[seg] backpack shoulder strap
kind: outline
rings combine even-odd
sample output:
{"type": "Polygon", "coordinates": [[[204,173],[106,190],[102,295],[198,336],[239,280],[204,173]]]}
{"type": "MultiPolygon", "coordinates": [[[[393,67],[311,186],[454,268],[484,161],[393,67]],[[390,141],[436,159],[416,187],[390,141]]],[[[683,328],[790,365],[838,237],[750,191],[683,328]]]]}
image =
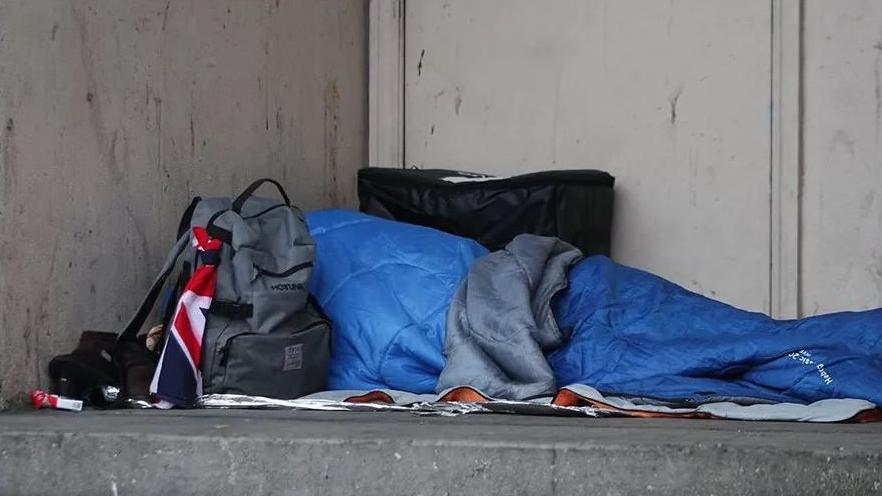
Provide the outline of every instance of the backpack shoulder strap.
{"type": "Polygon", "coordinates": [[[117,340],[133,340],[144,323],[147,317],[152,310],[165,282],[175,266],[178,258],[186,247],[190,238],[189,228],[193,214],[197,205],[201,201],[201,197],[195,196],[183,213],[178,225],[176,243],[170,252],[159,274],[135,314],[126,326],[119,334],[117,340]]]}
{"type": "Polygon", "coordinates": [[[191,201],[191,202],[185,210],[179,222],[177,232],[177,237],[180,238],[184,234],[189,231],[190,226],[193,214],[198,204],[202,199],[200,196],[195,196],[191,201]]]}
{"type": "Polygon", "coordinates": [[[176,243],[168,255],[163,266],[143,301],[134,315],[126,326],[118,336],[117,341],[132,340],[136,337],[137,333],[141,328],[149,314],[152,310],[165,282],[175,266],[178,258],[187,246],[190,239],[190,233],[186,232],[179,237],[176,243]]]}

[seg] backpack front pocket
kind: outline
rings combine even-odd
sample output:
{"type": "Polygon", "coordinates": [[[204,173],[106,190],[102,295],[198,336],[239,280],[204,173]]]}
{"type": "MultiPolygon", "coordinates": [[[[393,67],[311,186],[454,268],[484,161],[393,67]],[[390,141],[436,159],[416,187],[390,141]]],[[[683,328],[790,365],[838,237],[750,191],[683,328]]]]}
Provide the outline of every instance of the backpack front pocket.
{"type": "Polygon", "coordinates": [[[312,262],[294,266],[281,273],[269,273],[255,266],[255,278],[252,284],[253,291],[251,296],[252,314],[249,318],[249,322],[256,332],[267,334],[277,332],[277,328],[282,326],[306,306],[308,297],[308,277],[312,268],[312,262]]]}
{"type": "Polygon", "coordinates": [[[326,320],[315,319],[305,325],[281,328],[270,334],[250,333],[238,334],[227,341],[221,351],[220,363],[223,368],[223,385],[218,392],[286,399],[292,399],[319,391],[325,388],[330,349],[330,326],[326,320]]]}

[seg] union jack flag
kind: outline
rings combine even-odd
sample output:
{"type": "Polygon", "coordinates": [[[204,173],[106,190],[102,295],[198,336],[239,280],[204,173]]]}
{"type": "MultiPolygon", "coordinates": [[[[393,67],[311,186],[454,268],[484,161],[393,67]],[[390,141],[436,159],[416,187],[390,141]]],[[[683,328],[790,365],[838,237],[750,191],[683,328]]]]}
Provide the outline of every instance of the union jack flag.
{"type": "Polygon", "coordinates": [[[170,408],[174,406],[191,407],[202,393],[202,381],[200,366],[202,341],[206,320],[204,311],[210,307],[215,293],[217,277],[216,256],[203,256],[221,249],[222,241],[209,236],[205,228],[193,227],[193,245],[200,253],[203,262],[194,272],[182,289],[159,362],[156,368],[150,387],[150,392],[157,399],[156,406],[160,408],[170,408]]]}

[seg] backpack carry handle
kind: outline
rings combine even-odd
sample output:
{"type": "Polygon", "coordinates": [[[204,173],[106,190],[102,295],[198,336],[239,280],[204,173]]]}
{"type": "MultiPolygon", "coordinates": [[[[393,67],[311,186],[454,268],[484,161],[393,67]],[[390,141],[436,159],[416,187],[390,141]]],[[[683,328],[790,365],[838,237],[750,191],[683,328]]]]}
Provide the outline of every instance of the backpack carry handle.
{"type": "Polygon", "coordinates": [[[232,203],[232,210],[237,214],[241,214],[241,210],[245,203],[263,183],[268,182],[276,186],[286,205],[290,207],[291,205],[290,200],[281,184],[275,180],[268,178],[263,178],[255,181],[244,190],[232,203]]]}

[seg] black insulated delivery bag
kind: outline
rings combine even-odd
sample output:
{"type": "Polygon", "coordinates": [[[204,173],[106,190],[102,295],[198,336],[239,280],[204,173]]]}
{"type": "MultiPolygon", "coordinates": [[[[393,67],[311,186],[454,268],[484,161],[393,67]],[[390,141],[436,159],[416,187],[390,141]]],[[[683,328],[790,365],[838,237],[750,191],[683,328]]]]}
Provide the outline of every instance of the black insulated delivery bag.
{"type": "Polygon", "coordinates": [[[527,233],[558,237],[581,249],[586,255],[610,253],[614,178],[609,173],[593,170],[554,170],[502,178],[460,171],[432,169],[367,168],[358,172],[358,192],[361,211],[376,216],[430,227],[476,240],[491,250],[501,249],[518,234],[527,233]]]}

